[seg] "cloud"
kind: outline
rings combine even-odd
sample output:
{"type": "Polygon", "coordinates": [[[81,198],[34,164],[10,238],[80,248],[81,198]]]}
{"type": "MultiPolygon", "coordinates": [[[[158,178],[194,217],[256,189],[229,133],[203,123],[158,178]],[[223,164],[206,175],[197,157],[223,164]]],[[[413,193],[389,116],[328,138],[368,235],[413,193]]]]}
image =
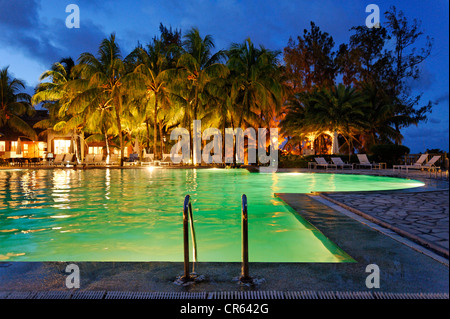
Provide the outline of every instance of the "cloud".
{"type": "Polygon", "coordinates": [[[38,24],[38,12],[40,5],[37,0],[24,0],[18,1],[4,0],[0,0],[0,26],[1,24],[3,29],[4,27],[15,28],[16,30],[27,29],[32,28],[38,24]]]}
{"type": "Polygon", "coordinates": [[[441,120],[433,118],[429,118],[428,122],[429,121],[431,123],[436,124],[441,123],[441,120]]]}
{"type": "Polygon", "coordinates": [[[437,97],[435,101],[437,104],[442,103],[449,102],[449,93],[447,92],[437,97]]]}
{"type": "Polygon", "coordinates": [[[86,51],[96,52],[99,44],[105,35],[101,28],[88,19],[83,19],[80,29],[68,29],[65,25],[65,20],[61,19],[43,20],[38,21],[39,17],[40,3],[36,0],[24,0],[18,1],[0,0],[0,24],[2,31],[0,34],[0,41],[4,47],[6,47],[18,50],[26,56],[41,63],[47,67],[65,57],[71,56],[75,59],[78,58],[79,54],[86,51]]]}
{"type": "Polygon", "coordinates": [[[420,126],[418,127],[412,127],[405,129],[403,133],[404,137],[403,144],[406,146],[410,147],[411,153],[423,152],[427,149],[432,149],[437,148],[449,151],[449,127],[430,127],[420,126]]]}

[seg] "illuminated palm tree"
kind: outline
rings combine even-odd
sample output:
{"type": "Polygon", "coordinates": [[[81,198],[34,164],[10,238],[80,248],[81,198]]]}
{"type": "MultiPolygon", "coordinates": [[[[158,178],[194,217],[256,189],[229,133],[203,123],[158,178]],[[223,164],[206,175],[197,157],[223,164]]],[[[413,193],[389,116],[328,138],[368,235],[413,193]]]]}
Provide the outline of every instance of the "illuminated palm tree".
{"type": "Polygon", "coordinates": [[[212,36],[207,35],[203,38],[201,37],[198,29],[192,28],[184,37],[183,45],[184,53],[180,57],[178,61],[178,66],[182,71],[180,75],[188,84],[192,99],[190,102],[192,104],[193,118],[194,120],[198,119],[198,114],[201,104],[200,98],[207,83],[217,77],[225,77],[228,73],[228,69],[220,62],[225,56],[225,52],[221,50],[213,54],[212,51],[215,47],[212,36]]]}
{"type": "MultiPolygon", "coordinates": [[[[224,64],[220,63],[225,56],[225,52],[221,50],[215,53],[212,52],[215,46],[211,35],[207,35],[202,38],[197,28],[192,28],[183,36],[182,50],[182,55],[178,58],[176,81],[172,81],[170,89],[173,95],[173,99],[181,105],[184,105],[185,114],[184,121],[189,127],[189,132],[192,133],[192,121],[201,119],[199,115],[204,113],[207,99],[205,95],[207,93],[205,88],[209,82],[225,77],[229,74],[229,70],[224,64]]],[[[195,151],[191,146],[191,152],[195,151]]]]}
{"type": "Polygon", "coordinates": [[[80,150],[77,146],[77,158],[83,160],[84,156],[82,149],[84,141],[84,135],[81,130],[82,126],[79,117],[74,117],[66,112],[70,98],[70,89],[69,84],[73,79],[72,74],[72,70],[75,64],[72,58],[66,58],[54,64],[51,69],[44,72],[40,78],[41,83],[37,87],[35,93],[32,98],[33,105],[37,105],[42,103],[42,107],[46,108],[49,112],[49,118],[38,122],[33,126],[36,128],[46,129],[51,128],[56,131],[60,131],[64,133],[72,133],[72,141],[77,141],[76,137],[81,133],[80,140],[80,150]]]}
{"type": "Polygon", "coordinates": [[[10,128],[23,134],[33,140],[37,140],[36,132],[22,119],[20,117],[24,115],[30,116],[34,114],[34,109],[31,104],[31,98],[29,94],[20,92],[20,90],[25,89],[25,85],[23,81],[12,77],[8,72],[8,67],[0,69],[0,127],[8,126],[10,128]]]}
{"type": "Polygon", "coordinates": [[[233,81],[231,93],[232,103],[240,106],[241,110],[237,120],[237,127],[241,127],[244,120],[250,124],[256,127],[264,122],[268,122],[274,111],[279,109],[282,92],[282,87],[279,81],[277,58],[280,52],[268,50],[262,47],[260,49],[256,49],[249,38],[243,44],[232,44],[228,53],[229,59],[227,64],[232,74],[233,81]]]}
{"type": "MultiPolygon", "coordinates": [[[[154,39],[152,44],[148,45],[146,49],[138,46],[131,54],[134,65],[137,65],[134,71],[134,80],[141,83],[136,85],[136,90],[140,85],[140,92],[144,97],[141,106],[141,110],[145,117],[144,121],[147,127],[148,140],[150,140],[150,133],[148,129],[151,111],[153,114],[153,123],[154,127],[153,136],[154,140],[153,147],[153,152],[157,157],[157,133],[158,123],[161,127],[159,116],[160,110],[169,108],[169,93],[168,86],[170,81],[173,80],[174,72],[168,72],[170,66],[169,62],[166,58],[162,42],[156,39],[154,39]]],[[[161,152],[163,148],[163,144],[162,136],[160,136],[161,142],[161,152]]]]}
{"type": "Polygon", "coordinates": [[[90,53],[82,53],[78,60],[79,64],[74,67],[74,74],[80,78],[70,82],[71,90],[77,93],[70,103],[71,112],[77,114],[91,114],[94,110],[99,108],[110,113],[110,115],[114,118],[119,139],[120,155],[120,162],[123,166],[124,148],[124,143],[122,123],[122,118],[125,114],[124,106],[129,98],[128,94],[133,92],[132,88],[128,87],[127,78],[127,69],[125,64],[121,57],[120,50],[115,38],[115,34],[111,34],[109,38],[103,40],[99,48],[97,57],[90,53]]]}
{"type": "Polygon", "coordinates": [[[327,89],[323,89],[314,92],[309,96],[311,108],[306,117],[306,122],[316,127],[318,131],[327,131],[336,132],[342,136],[345,140],[348,148],[349,156],[352,152],[353,142],[358,140],[354,136],[365,127],[366,115],[368,105],[366,97],[354,88],[340,84],[327,89]]]}

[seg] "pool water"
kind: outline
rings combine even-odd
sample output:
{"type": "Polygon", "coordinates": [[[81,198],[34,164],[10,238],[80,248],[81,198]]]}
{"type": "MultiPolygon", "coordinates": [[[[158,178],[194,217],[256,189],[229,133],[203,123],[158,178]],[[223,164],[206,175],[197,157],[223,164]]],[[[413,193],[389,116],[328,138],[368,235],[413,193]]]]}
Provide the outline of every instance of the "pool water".
{"type": "Polygon", "coordinates": [[[354,262],[352,258],[329,240],[319,231],[276,197],[273,193],[308,193],[312,191],[339,191],[390,190],[423,186],[421,182],[402,179],[361,175],[289,173],[260,174],[238,169],[223,170],[217,169],[148,169],[37,170],[0,170],[0,261],[183,261],[182,232],[182,206],[185,195],[191,195],[193,205],[198,254],[198,261],[213,262],[239,262],[241,257],[241,195],[245,193],[248,199],[249,229],[249,258],[251,262],[354,262]]]}

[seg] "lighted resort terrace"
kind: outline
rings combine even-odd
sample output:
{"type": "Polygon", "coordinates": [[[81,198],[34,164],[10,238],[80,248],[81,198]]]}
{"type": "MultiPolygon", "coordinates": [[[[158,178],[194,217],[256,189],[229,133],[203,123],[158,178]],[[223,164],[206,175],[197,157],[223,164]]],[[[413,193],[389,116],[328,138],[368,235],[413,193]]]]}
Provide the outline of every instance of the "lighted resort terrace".
{"type": "MultiPolygon", "coordinates": [[[[0,299],[108,299],[180,299],[171,309],[174,315],[198,313],[206,300],[224,313],[255,310],[244,308],[227,308],[216,300],[265,299],[264,307],[256,302],[259,311],[279,311],[278,305],[300,306],[300,299],[449,299],[449,174],[448,139],[441,131],[448,130],[448,90],[436,85],[434,94],[447,94],[445,109],[426,92],[417,91],[426,63],[435,64],[433,52],[444,50],[431,37],[448,38],[448,31],[424,31],[413,13],[401,11],[406,4],[379,10],[378,5],[363,6],[360,23],[346,26],[345,40],[321,20],[299,24],[278,48],[257,36],[245,37],[225,31],[233,40],[223,45],[223,37],[209,35],[209,28],[160,24],[142,32],[143,39],[130,46],[122,27],[105,24],[107,32],[92,46],[77,40],[77,48],[55,49],[52,59],[34,80],[14,66],[21,63],[0,51],[0,299]],[[283,299],[282,303],[270,304],[269,299],[283,299]],[[377,24],[377,11],[384,21],[377,24]],[[193,300],[190,308],[181,302],[193,300]],[[54,55],[65,53],[56,61],[54,55]]],[[[92,8],[70,4],[63,32],[86,32],[77,15],[82,9],[92,18],[92,8]]],[[[18,13],[20,4],[0,4],[0,12],[18,13]]],[[[118,1],[116,5],[103,4],[115,13],[126,3],[118,1]]],[[[122,9],[131,17],[134,3],[122,9]]],[[[0,14],[0,24],[7,25],[9,20],[0,14]]],[[[1,44],[11,43],[0,36],[1,44]]],[[[51,8],[38,9],[51,14],[51,8]]]]}

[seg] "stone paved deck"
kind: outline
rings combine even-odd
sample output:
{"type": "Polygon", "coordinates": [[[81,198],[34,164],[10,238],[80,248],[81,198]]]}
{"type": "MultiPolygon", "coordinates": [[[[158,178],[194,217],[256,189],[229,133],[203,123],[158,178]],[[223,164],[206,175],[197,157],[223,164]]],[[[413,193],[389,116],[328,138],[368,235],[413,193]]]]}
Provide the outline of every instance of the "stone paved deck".
{"type": "Polygon", "coordinates": [[[419,192],[404,193],[398,192],[371,192],[349,193],[325,193],[326,196],[350,207],[355,208],[365,213],[404,231],[445,249],[448,256],[449,244],[449,190],[441,190],[443,191],[419,192]]]}

